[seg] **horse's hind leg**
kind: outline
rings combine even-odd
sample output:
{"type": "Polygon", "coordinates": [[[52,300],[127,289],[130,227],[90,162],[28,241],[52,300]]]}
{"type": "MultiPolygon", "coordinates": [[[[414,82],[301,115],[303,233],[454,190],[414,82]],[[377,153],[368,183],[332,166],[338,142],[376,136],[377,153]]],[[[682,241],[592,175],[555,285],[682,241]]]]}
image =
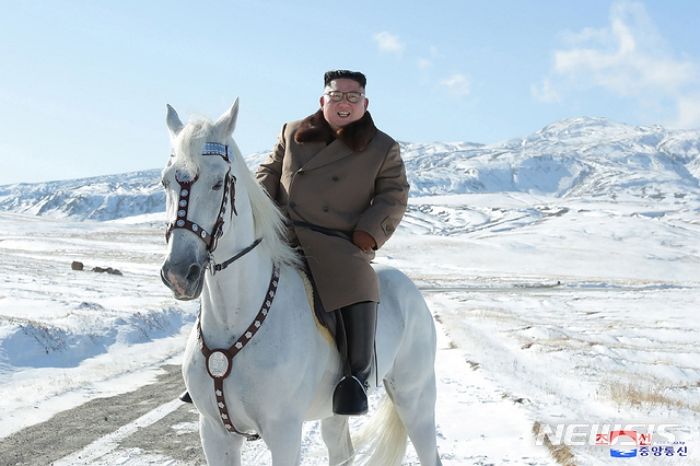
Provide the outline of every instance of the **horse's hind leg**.
{"type": "Polygon", "coordinates": [[[241,455],[242,437],[225,431],[220,421],[206,418],[200,415],[200,436],[205,456],[209,466],[241,466],[241,455]]]}
{"type": "Polygon", "coordinates": [[[351,440],[347,416],[334,415],[334,416],[326,418],[321,421],[321,431],[324,442],[328,450],[330,466],[347,465],[352,464],[353,447],[351,440]]]}
{"type": "Polygon", "coordinates": [[[435,406],[436,396],[435,377],[433,373],[422,383],[416,384],[415,373],[412,381],[405,385],[401,385],[390,378],[385,379],[385,387],[394,404],[395,408],[405,427],[418,456],[422,466],[442,466],[437,447],[437,435],[435,423],[435,406]],[[405,389],[407,384],[411,388],[405,389]]]}

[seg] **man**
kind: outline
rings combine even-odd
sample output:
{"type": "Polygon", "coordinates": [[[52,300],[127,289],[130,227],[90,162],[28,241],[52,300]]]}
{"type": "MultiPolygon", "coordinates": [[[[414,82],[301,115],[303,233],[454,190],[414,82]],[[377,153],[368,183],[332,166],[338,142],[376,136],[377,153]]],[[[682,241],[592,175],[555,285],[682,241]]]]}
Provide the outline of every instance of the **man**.
{"type": "Polygon", "coordinates": [[[409,187],[398,144],[390,137],[377,129],[367,109],[369,102],[365,95],[366,78],[362,73],[345,70],[337,70],[324,73],[324,94],[320,98],[320,110],[302,120],[285,124],[271,155],[259,168],[256,175],[259,182],[290,220],[290,242],[301,247],[321,302],[327,311],[338,311],[338,330],[345,333],[348,353],[346,362],[353,376],[343,378],[336,386],[333,397],[334,412],[347,415],[362,414],[367,411],[366,386],[372,363],[379,289],[377,277],[370,264],[374,251],[383,245],[396,229],[406,209],[409,187]]]}

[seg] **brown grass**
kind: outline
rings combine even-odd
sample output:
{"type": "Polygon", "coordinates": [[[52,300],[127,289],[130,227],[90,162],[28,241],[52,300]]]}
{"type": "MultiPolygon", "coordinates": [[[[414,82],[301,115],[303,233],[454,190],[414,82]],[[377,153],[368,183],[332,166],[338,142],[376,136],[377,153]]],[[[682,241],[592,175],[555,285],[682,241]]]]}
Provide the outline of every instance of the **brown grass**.
{"type": "Polygon", "coordinates": [[[664,388],[659,386],[651,387],[646,387],[629,384],[621,384],[613,382],[607,382],[602,387],[602,391],[608,394],[611,399],[620,405],[643,406],[647,406],[656,407],[660,406],[689,409],[700,413],[700,404],[693,404],[667,396],[663,393],[664,388]]]}
{"type": "MultiPolygon", "coordinates": [[[[562,466],[576,466],[574,460],[574,456],[568,445],[560,444],[562,445],[554,445],[546,434],[544,437],[544,444],[556,462],[562,466]]],[[[532,428],[533,434],[537,435],[541,430],[541,424],[537,421],[535,421],[532,428]]]]}

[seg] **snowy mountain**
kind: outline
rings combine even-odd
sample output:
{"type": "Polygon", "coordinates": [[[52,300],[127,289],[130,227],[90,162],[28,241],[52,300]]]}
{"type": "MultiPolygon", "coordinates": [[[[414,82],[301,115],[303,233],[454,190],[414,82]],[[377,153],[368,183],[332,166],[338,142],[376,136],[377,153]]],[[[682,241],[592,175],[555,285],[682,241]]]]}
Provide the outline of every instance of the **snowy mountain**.
{"type": "MultiPolygon", "coordinates": [[[[402,152],[408,171],[412,196],[472,193],[521,192],[571,198],[646,198],[671,200],[700,195],[700,130],[671,131],[660,126],[638,127],[613,122],[606,119],[581,117],[556,122],[526,137],[488,145],[472,143],[402,143],[402,152]]],[[[85,219],[108,220],[164,210],[164,194],[158,182],[160,169],[132,173],[54,182],[0,186],[0,210],[85,219]]],[[[260,152],[245,157],[252,170],[264,159],[266,153],[260,152]]]]}
{"type": "Polygon", "coordinates": [[[404,155],[409,171],[412,175],[412,195],[511,191],[554,195],[560,197],[600,197],[615,198],[619,196],[671,198],[700,193],[700,131],[669,131],[660,126],[636,127],[612,122],[602,118],[575,118],[554,123],[527,137],[490,145],[445,144],[405,144],[404,155]]]}
{"type": "Polygon", "coordinates": [[[164,211],[165,194],[159,182],[159,170],[147,170],[130,173],[51,182],[0,186],[0,210],[41,215],[49,215],[59,217],[71,217],[83,220],[87,219],[101,221],[148,213],[164,211]]]}

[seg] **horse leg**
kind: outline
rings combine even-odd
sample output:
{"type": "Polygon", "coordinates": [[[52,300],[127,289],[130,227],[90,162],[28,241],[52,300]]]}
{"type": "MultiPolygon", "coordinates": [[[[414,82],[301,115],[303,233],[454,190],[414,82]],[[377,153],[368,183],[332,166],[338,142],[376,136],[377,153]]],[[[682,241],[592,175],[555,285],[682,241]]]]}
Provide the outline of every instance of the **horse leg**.
{"type": "Polygon", "coordinates": [[[395,382],[390,379],[385,379],[385,388],[392,401],[399,416],[405,427],[410,439],[413,444],[422,466],[442,466],[437,447],[437,435],[435,423],[435,406],[436,396],[435,377],[432,373],[426,382],[416,387],[414,379],[411,389],[407,391],[397,388],[395,382]]]}
{"type": "Polygon", "coordinates": [[[348,465],[352,464],[352,457],[354,453],[351,440],[347,416],[335,415],[321,420],[321,431],[323,440],[328,450],[330,466],[348,465]]]}
{"type": "Polygon", "coordinates": [[[241,466],[241,448],[243,440],[241,436],[232,434],[224,430],[221,420],[206,418],[200,415],[200,437],[206,460],[209,466],[241,466]]]}
{"type": "Polygon", "coordinates": [[[301,445],[302,421],[285,421],[277,419],[274,423],[261,426],[262,434],[263,439],[271,453],[272,459],[272,466],[296,466],[300,465],[301,451],[301,445]]]}

